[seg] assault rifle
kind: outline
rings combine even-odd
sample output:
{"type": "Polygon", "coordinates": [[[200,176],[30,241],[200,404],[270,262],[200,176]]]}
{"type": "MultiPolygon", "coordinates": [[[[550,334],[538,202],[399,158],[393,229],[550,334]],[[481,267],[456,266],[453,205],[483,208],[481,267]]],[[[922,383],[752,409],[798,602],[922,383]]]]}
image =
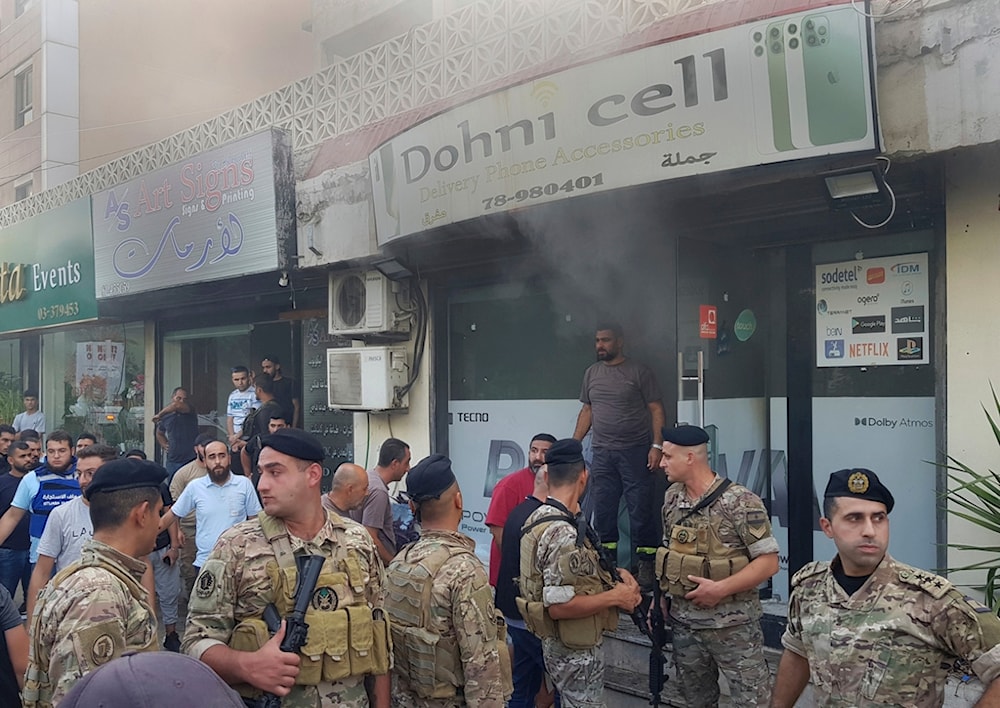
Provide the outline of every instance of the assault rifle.
{"type": "Polygon", "coordinates": [[[666,658],[663,652],[667,641],[667,634],[664,615],[661,603],[662,592],[657,581],[654,587],[649,616],[650,626],[649,638],[651,642],[651,647],[649,659],[649,681],[650,703],[654,708],[660,706],[660,696],[666,682],[666,658]]]}
{"type": "MultiPolygon", "coordinates": [[[[296,556],[297,570],[297,580],[291,613],[285,618],[285,634],[280,646],[282,652],[297,653],[306,644],[309,626],[304,620],[306,612],[309,606],[325,560],[324,556],[316,555],[296,556]]],[[[259,699],[243,698],[248,708],[281,708],[281,698],[266,691],[259,699]]],[[[272,602],[264,609],[263,618],[272,636],[280,629],[281,617],[272,602]]]]}
{"type": "MultiPolygon", "coordinates": [[[[650,705],[656,708],[660,705],[662,692],[667,679],[665,671],[666,659],[663,652],[666,642],[666,633],[665,620],[660,603],[661,592],[657,583],[654,587],[653,599],[649,602],[643,601],[629,614],[633,622],[639,630],[651,643],[648,668],[648,685],[650,696],[650,705]],[[643,609],[649,607],[649,624],[647,624],[647,614],[643,609]]],[[[597,546],[601,567],[612,575],[616,582],[621,583],[623,579],[608,549],[601,545],[597,546]]]]}

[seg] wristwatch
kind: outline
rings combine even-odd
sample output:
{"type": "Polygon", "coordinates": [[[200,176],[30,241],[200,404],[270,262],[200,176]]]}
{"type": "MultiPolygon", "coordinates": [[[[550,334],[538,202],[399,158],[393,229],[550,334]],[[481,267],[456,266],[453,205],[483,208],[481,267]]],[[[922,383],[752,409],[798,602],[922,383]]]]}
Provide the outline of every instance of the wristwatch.
{"type": "Polygon", "coordinates": [[[663,448],[661,444],[654,443],[650,446],[662,452],[663,448]]]}

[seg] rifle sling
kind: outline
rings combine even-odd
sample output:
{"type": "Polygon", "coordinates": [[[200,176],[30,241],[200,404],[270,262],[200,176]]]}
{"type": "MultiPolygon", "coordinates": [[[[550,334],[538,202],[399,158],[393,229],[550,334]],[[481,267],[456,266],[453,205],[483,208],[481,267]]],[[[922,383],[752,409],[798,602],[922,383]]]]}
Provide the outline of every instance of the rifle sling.
{"type": "Polygon", "coordinates": [[[681,524],[696,513],[712,504],[731,486],[732,482],[730,478],[724,478],[717,488],[713,492],[703,499],[681,517],[673,526],[676,526],[681,524]]]}

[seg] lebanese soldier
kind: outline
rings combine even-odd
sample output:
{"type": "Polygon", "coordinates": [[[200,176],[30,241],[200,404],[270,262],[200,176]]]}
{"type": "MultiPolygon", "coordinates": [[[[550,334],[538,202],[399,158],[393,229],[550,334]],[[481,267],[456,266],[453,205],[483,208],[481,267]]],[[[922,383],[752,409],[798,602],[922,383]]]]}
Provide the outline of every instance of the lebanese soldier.
{"type": "Polygon", "coordinates": [[[220,537],[196,579],[182,651],[205,662],[246,697],[258,697],[263,690],[281,697],[285,708],[370,705],[364,677],[373,676],[374,705],[389,708],[389,632],[383,609],[383,569],[369,535],[361,526],[347,523],[322,508],[320,487],[325,453],[317,438],[299,429],[285,428],[263,438],[259,461],[260,478],[257,486],[264,509],[258,516],[229,528],[220,537]],[[285,625],[271,639],[261,615],[272,602],[283,618],[292,609],[296,582],[296,555],[323,555],[326,559],[304,621],[309,625],[308,640],[298,654],[279,651],[285,625]]]}
{"type": "Polygon", "coordinates": [[[128,651],[154,651],[157,647],[157,623],[141,581],[146,568],[144,557],[152,552],[158,531],[159,513],[162,506],[160,485],[166,478],[166,470],[152,462],[123,459],[102,464],[85,493],[89,503],[94,537],[83,546],[82,559],[56,574],[41,593],[36,604],[30,631],[30,652],[23,696],[25,706],[43,708],[57,704],[80,677],[128,651]]]}
{"type": "Polygon", "coordinates": [[[689,708],[717,706],[719,698],[718,672],[725,674],[734,706],[768,706],[770,677],[763,653],[763,638],[759,622],[762,612],[756,588],[778,571],[778,544],[772,535],[767,511],[758,495],[717,475],[711,468],[708,456],[708,435],[701,427],[685,426],[664,429],[664,447],[661,465],[671,485],[666,492],[662,514],[664,533],[663,545],[657,553],[656,570],[661,589],[670,596],[669,618],[673,627],[674,656],[681,692],[689,708]]]}
{"type": "Polygon", "coordinates": [[[640,589],[635,579],[626,570],[618,569],[623,581],[616,583],[611,574],[601,566],[596,535],[580,513],[579,501],[588,479],[580,442],[574,439],[564,439],[553,444],[546,453],[546,480],[549,492],[546,502],[530,515],[522,528],[518,608],[529,630],[541,638],[545,666],[561,697],[561,704],[567,708],[579,706],[604,706],[604,665],[600,650],[604,631],[617,628],[619,609],[634,610],[641,601],[640,589]]]}
{"type": "Polygon", "coordinates": [[[857,706],[898,705],[919,707],[942,706],[947,673],[956,656],[967,660],[988,689],[976,706],[1000,705],[1000,619],[980,603],[968,597],[940,576],[898,562],[888,554],[889,516],[895,501],[874,472],[866,469],[843,469],[831,475],[824,496],[824,517],[820,521],[823,532],[834,541],[838,553],[832,562],[812,562],[793,575],[787,628],[782,640],[785,648],[779,668],[772,706],[792,707],[811,676],[817,704],[823,706],[857,706]]]}
{"type": "Polygon", "coordinates": [[[448,708],[466,705],[481,708],[502,708],[510,692],[510,668],[502,617],[496,613],[485,567],[475,555],[474,540],[457,531],[462,518],[462,497],[448,457],[432,454],[410,470],[406,489],[415,515],[422,528],[421,538],[397,555],[386,570],[387,592],[386,608],[391,620],[394,658],[393,704],[409,708],[448,708]]]}

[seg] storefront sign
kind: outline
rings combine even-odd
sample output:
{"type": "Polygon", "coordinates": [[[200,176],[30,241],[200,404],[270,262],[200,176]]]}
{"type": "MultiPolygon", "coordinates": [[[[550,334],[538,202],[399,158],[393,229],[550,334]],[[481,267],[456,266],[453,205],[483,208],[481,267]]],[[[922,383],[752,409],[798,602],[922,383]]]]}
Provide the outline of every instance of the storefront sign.
{"type": "Polygon", "coordinates": [[[289,139],[281,131],[265,131],[92,196],[97,294],[100,300],[185,284],[210,281],[287,268],[294,243],[294,182],[291,171],[289,139]]]}
{"type": "Polygon", "coordinates": [[[870,36],[864,16],[845,3],[683,38],[574,68],[492,94],[427,120],[380,147],[370,158],[378,239],[380,245],[402,236],[479,216],[610,189],[813,156],[876,149],[877,143],[872,96],[870,36]]]}
{"type": "Polygon", "coordinates": [[[0,334],[97,319],[94,279],[94,262],[89,200],[84,198],[3,229],[0,233],[0,334]]]}
{"type": "Polygon", "coordinates": [[[463,496],[463,519],[458,530],[475,539],[477,555],[488,564],[492,536],[485,522],[494,488],[503,477],[527,466],[530,439],[537,433],[549,433],[560,439],[571,435],[581,404],[575,400],[496,400],[492,401],[449,401],[449,456],[463,496]]]}
{"type": "Polygon", "coordinates": [[[930,360],[928,262],[926,252],[898,256],[824,264],[816,267],[817,367],[833,367],[928,364],[930,360]]]}

